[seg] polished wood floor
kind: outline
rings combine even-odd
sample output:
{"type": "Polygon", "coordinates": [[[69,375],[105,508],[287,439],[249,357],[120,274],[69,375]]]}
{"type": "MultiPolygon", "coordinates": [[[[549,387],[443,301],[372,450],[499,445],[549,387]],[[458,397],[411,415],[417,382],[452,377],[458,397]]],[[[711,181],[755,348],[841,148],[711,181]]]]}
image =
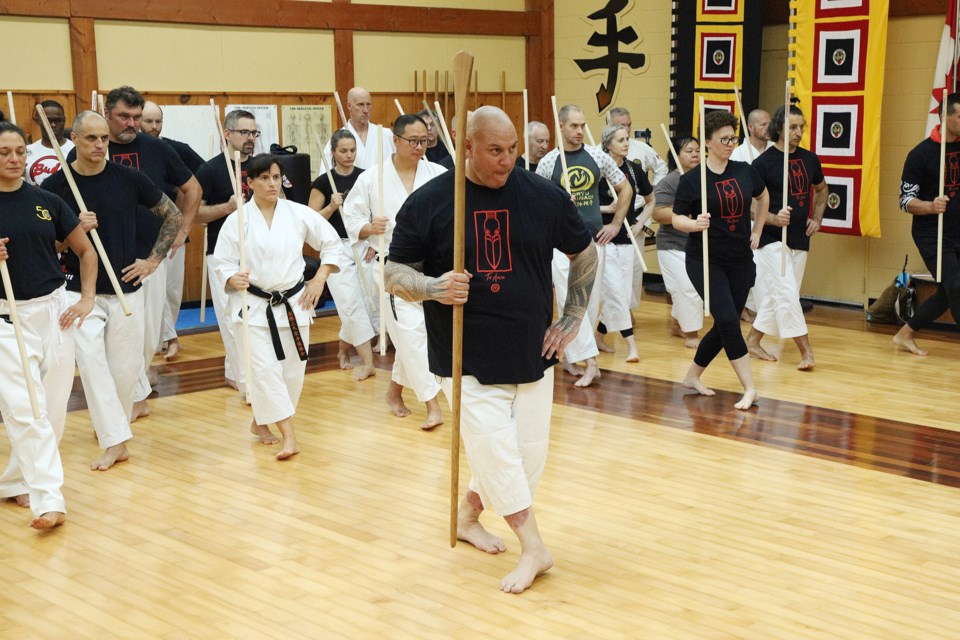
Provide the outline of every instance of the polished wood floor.
{"type": "Polygon", "coordinates": [[[569,376],[558,374],[550,457],[536,502],[541,527],[557,565],[523,596],[502,595],[495,585],[517,560],[517,547],[503,522],[488,516],[488,527],[507,538],[509,551],[496,557],[446,543],[448,428],[420,432],[423,407],[408,399],[415,415],[396,420],[381,401],[389,379],[389,357],[375,378],[358,384],[335,366],[336,318],[319,320],[313,329],[310,367],[297,421],[302,454],[282,464],[246,434],[250,413],[222,380],[222,353],[216,333],[185,337],[186,352],[175,363],[163,364],[152,416],[135,423],[131,460],[101,474],[86,469],[98,452],[80,392],[75,395],[62,447],[70,519],[61,529],[42,535],[27,527],[28,513],[12,504],[0,505],[0,638],[715,638],[956,638],[960,615],[960,439],[956,419],[960,406],[955,387],[960,341],[953,333],[933,333],[925,343],[932,355],[922,359],[892,348],[890,328],[865,326],[858,312],[818,307],[808,318],[818,363],[814,373],[797,372],[794,345],[767,339],[782,362],[752,364],[763,398],[751,413],[734,411],[736,380],[722,356],[704,376],[720,392],[716,398],[695,397],[678,385],[693,353],[665,332],[668,306],[650,297],[636,316],[642,362],[627,365],[622,340],[608,337],[619,353],[602,356],[603,379],[593,389],[574,389],[569,376]]]}

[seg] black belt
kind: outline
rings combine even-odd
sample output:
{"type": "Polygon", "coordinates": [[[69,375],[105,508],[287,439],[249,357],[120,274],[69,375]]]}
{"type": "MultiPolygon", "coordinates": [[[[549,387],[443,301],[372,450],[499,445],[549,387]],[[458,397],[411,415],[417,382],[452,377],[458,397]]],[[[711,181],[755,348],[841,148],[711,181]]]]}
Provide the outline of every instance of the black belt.
{"type": "MultiPolygon", "coordinates": [[[[277,306],[281,304],[285,306],[288,321],[300,360],[306,362],[308,355],[301,336],[293,309],[289,303],[289,299],[304,288],[305,284],[301,279],[296,285],[284,292],[268,292],[252,284],[248,288],[248,292],[258,297],[269,300],[269,306],[277,306]]],[[[268,305],[266,312],[268,324],[277,360],[284,360],[285,356],[274,315],[268,305]]]]}

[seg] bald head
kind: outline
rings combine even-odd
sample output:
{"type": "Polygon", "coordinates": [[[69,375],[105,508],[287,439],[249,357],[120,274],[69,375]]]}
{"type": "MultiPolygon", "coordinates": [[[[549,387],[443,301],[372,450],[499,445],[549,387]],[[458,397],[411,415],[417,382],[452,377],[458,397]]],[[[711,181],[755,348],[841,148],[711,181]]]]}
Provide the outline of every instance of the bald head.
{"type": "Polygon", "coordinates": [[[760,109],[754,109],[748,114],[747,121],[748,131],[752,142],[759,147],[769,140],[768,129],[771,120],[771,116],[767,111],[760,109]]]}
{"type": "Polygon", "coordinates": [[[72,124],[72,131],[78,135],[82,134],[88,125],[99,125],[99,123],[107,124],[105,118],[100,114],[91,110],[85,110],[77,114],[72,124]]]}
{"type": "Polygon", "coordinates": [[[503,187],[515,166],[518,142],[516,131],[510,118],[501,109],[491,106],[484,106],[471,113],[468,118],[465,144],[468,161],[466,169],[467,178],[473,183],[496,189],[503,187]]]}
{"type": "Polygon", "coordinates": [[[159,105],[151,101],[145,101],[142,113],[140,128],[142,132],[153,137],[159,137],[161,133],[163,125],[163,113],[159,105]]]}
{"type": "Polygon", "coordinates": [[[371,97],[369,92],[365,88],[357,86],[350,89],[347,94],[347,104],[348,116],[355,129],[362,131],[368,127],[372,105],[371,97]]]}
{"type": "Polygon", "coordinates": [[[490,131],[508,129],[515,134],[513,124],[505,112],[498,108],[491,106],[485,105],[470,113],[467,125],[467,137],[472,138],[490,131]]]}
{"type": "Polygon", "coordinates": [[[73,122],[71,138],[75,145],[78,162],[90,166],[97,166],[101,167],[106,158],[110,135],[110,129],[107,121],[101,114],[88,110],[78,113],[73,122]]]}

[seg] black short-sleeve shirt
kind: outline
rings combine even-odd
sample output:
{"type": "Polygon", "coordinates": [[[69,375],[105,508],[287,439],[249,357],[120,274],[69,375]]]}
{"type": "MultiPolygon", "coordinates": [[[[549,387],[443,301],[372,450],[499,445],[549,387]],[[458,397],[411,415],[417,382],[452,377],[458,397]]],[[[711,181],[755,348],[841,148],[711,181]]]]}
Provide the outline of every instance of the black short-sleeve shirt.
{"type": "MultiPolygon", "coordinates": [[[[331,171],[337,191],[342,194],[345,200],[348,193],[355,183],[359,176],[364,170],[358,167],[354,166],[350,175],[342,175],[333,169],[331,171]]],[[[324,195],[326,204],[330,203],[332,197],[332,193],[329,179],[325,172],[316,178],[311,185],[312,188],[317,190],[324,195]]],[[[340,238],[344,239],[348,238],[348,236],[339,210],[335,210],[329,220],[330,223],[337,232],[340,238]]]]}
{"type": "MultiPolygon", "coordinates": [[[[65,241],[66,237],[79,225],[79,218],[60,197],[24,182],[18,190],[10,192],[0,192],[0,237],[9,238],[7,263],[10,272],[14,298],[18,300],[28,300],[49,294],[63,285],[65,279],[60,265],[55,243],[65,241]]],[[[7,293],[0,280],[0,298],[7,299],[7,293]]]]}
{"type": "MultiPolygon", "coordinates": [[[[902,201],[908,198],[917,198],[923,201],[932,201],[939,196],[940,143],[928,138],[921,142],[909,152],[904,164],[902,173],[900,197],[902,201]]],[[[943,217],[943,230],[944,242],[946,246],[960,247],[960,142],[946,143],[944,182],[944,192],[950,199],[943,217]]],[[[937,251],[938,215],[912,215],[912,236],[924,260],[934,259],[937,251]]]]}
{"type": "MultiPolygon", "coordinates": [[[[164,195],[144,173],[107,161],[102,172],[88,177],[74,172],[74,177],[87,209],[97,214],[97,230],[123,292],[132,292],[137,288],[122,281],[122,269],[142,257],[137,250],[137,228],[141,219],[137,212],[141,208],[157,219],[149,209],[157,205],[164,195]]],[[[79,213],[80,209],[62,172],[58,172],[43,182],[42,188],[59,195],[74,212],[79,213]]],[[[80,271],[79,258],[69,250],[63,253],[63,264],[66,275],[68,291],[80,292],[80,271]]],[[[115,294],[104,264],[99,262],[96,294],[115,294]]]]}
{"type": "MultiPolygon", "coordinates": [[[[810,239],[806,233],[807,220],[812,217],[814,198],[814,186],[824,182],[824,177],[820,161],[814,153],[799,147],[789,155],[788,176],[788,205],[792,207],[790,223],[787,228],[787,244],[790,249],[809,251],[810,239]]],[[[770,199],[769,210],[774,213],[779,212],[782,207],[783,191],[783,152],[772,145],[751,164],[767,186],[770,199]]],[[[765,225],[761,233],[760,246],[782,241],[782,228],[771,225],[765,225]]]]}
{"type": "MultiPolygon", "coordinates": [[[[709,239],[710,261],[719,263],[752,260],[752,251],[750,247],[751,223],[750,211],[753,198],[759,197],[765,189],[763,181],[750,164],[729,160],[722,174],[716,174],[707,169],[706,189],[707,193],[707,210],[710,215],[709,239]]],[[[674,213],[695,218],[701,214],[700,172],[706,168],[704,161],[681,176],[673,207],[674,213]]],[[[702,252],[702,233],[689,233],[686,250],[687,255],[701,256],[702,252]]]]}
{"type": "MultiPolygon", "coordinates": [[[[207,205],[218,205],[226,202],[233,197],[233,188],[224,158],[223,152],[203,164],[197,171],[196,176],[203,192],[202,199],[207,205]]],[[[213,255],[220,231],[227,217],[223,216],[217,219],[207,223],[207,255],[213,255]]],[[[246,168],[250,158],[241,163],[241,179],[244,201],[248,202],[252,196],[252,190],[246,182],[246,168]]],[[[232,170],[234,164],[231,159],[230,164],[232,170]]]]}
{"type": "MultiPolygon", "coordinates": [[[[640,195],[645,197],[654,191],[645,172],[638,165],[626,159],[620,168],[634,192],[634,197],[631,197],[626,219],[631,226],[636,222],[638,216],[635,206],[635,196],[640,195]]],[[[610,205],[614,199],[608,183],[605,179],[600,186],[600,206],[610,205]]],[[[613,244],[631,244],[627,230],[622,224],[616,237],[612,240],[613,244]]],[[[603,225],[607,225],[613,221],[615,214],[601,213],[603,225]]]]}
{"type": "MultiPolygon", "coordinates": [[[[523,169],[527,169],[526,160],[522,155],[518,155],[515,163],[517,167],[523,169]]],[[[538,167],[538,163],[530,163],[529,167],[529,171],[536,173],[538,167]]]]}
{"type": "MultiPolygon", "coordinates": [[[[477,378],[483,384],[522,384],[542,379],[544,369],[556,361],[541,357],[544,334],[551,322],[553,305],[551,265],[554,248],[568,254],[580,253],[591,244],[591,235],[564,189],[535,174],[515,168],[501,189],[492,189],[466,181],[465,269],[472,274],[468,303],[464,306],[463,373],[477,378]]],[[[449,172],[435,178],[414,192],[399,211],[388,260],[409,264],[423,262],[423,273],[435,277],[453,269],[453,227],[454,173],[449,172]]],[[[427,329],[430,370],[438,376],[452,376],[452,306],[429,301],[423,303],[427,329]]]]}

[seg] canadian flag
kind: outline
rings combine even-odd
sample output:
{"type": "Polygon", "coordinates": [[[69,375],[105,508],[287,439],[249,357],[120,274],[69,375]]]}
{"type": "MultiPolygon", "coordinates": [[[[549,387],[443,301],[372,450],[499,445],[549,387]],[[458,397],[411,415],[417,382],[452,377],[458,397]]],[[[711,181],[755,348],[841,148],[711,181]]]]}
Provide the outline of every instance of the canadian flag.
{"type": "Polygon", "coordinates": [[[945,88],[950,92],[955,91],[956,52],[957,0],[950,0],[943,29],[938,57],[934,75],[932,92],[925,133],[928,137],[931,132],[940,122],[940,102],[945,88]]]}

